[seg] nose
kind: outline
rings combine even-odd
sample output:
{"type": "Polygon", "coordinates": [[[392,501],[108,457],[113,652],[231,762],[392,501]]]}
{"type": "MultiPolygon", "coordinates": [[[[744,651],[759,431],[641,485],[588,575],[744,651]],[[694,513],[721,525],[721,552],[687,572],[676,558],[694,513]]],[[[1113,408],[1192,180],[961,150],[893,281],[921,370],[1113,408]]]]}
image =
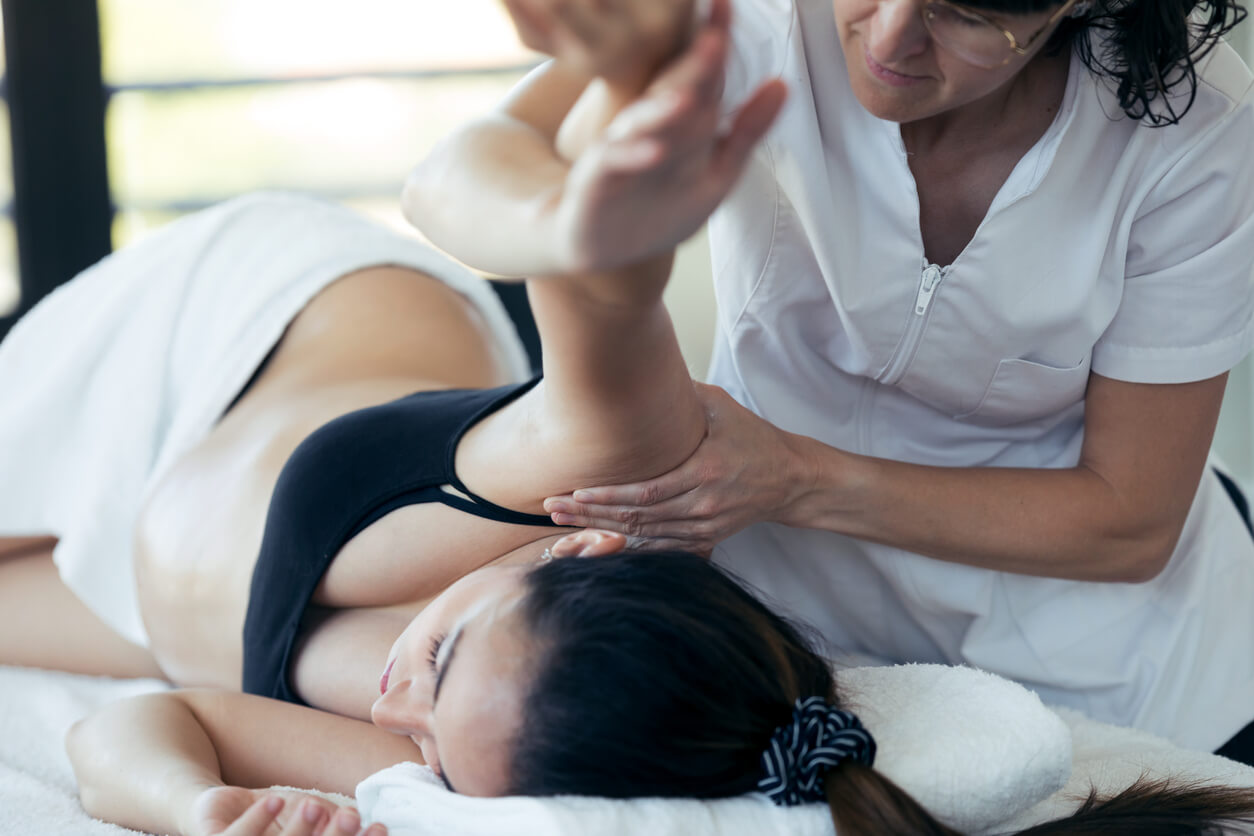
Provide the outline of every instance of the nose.
{"type": "Polygon", "coordinates": [[[881,0],[871,21],[868,45],[872,58],[880,64],[891,68],[903,59],[920,54],[927,49],[930,38],[922,18],[919,0],[881,0]]]}
{"type": "Polygon", "coordinates": [[[418,738],[430,737],[431,731],[431,710],[430,701],[418,697],[410,688],[408,682],[400,682],[391,687],[373,703],[371,711],[372,722],[379,727],[391,733],[418,738]]]}

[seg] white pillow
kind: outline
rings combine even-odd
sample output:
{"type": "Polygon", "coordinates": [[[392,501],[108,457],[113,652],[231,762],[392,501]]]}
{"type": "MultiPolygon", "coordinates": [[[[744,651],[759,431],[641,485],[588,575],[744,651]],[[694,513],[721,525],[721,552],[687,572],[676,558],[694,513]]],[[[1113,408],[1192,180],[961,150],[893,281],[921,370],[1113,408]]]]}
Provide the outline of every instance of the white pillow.
{"type": "Polygon", "coordinates": [[[856,712],[879,744],[875,768],[911,795],[941,821],[962,832],[977,833],[996,826],[1054,793],[1066,783],[1072,767],[1072,737],[1067,725],[1032,692],[1018,684],[995,675],[970,668],[918,664],[889,667],[853,668],[837,673],[838,688],[850,710],[856,712]]]}

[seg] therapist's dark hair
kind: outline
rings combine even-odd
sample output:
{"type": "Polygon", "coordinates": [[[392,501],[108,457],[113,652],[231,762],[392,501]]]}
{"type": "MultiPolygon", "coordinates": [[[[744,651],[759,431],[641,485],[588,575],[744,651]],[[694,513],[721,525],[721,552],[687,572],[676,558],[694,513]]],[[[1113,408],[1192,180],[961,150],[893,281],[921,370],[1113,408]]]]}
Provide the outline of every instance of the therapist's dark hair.
{"type": "MultiPolygon", "coordinates": [[[[535,653],[534,677],[523,703],[523,718],[511,758],[511,794],[546,796],[571,794],[620,798],[641,797],[720,798],[753,791],[760,776],[762,754],[775,729],[791,720],[795,699],[818,695],[839,706],[840,699],[830,667],[814,650],[805,630],[777,616],[730,576],[699,556],[675,552],[560,559],[539,565],[527,574],[519,614],[535,653]]],[[[1027,834],[1133,834],[1147,836],[1213,833],[1220,822],[1254,819],[1254,792],[1239,789],[1142,783],[1106,802],[1089,799],[1074,816],[1023,832],[1027,834]]],[[[848,762],[828,772],[825,788],[836,830],[842,836],[897,834],[957,835],[876,770],[848,762]]]]}
{"type": "MultiPolygon", "coordinates": [[[[1217,45],[1228,32],[1245,18],[1247,9],[1236,0],[1091,0],[1086,14],[1064,18],[1045,49],[1054,52],[1074,48],[1088,70],[1112,83],[1120,107],[1128,116],[1158,127],[1178,123],[1192,106],[1198,85],[1196,64],[1217,45]]],[[[959,5],[992,12],[1031,13],[1057,9],[1062,0],[960,0],[959,5]]]]}

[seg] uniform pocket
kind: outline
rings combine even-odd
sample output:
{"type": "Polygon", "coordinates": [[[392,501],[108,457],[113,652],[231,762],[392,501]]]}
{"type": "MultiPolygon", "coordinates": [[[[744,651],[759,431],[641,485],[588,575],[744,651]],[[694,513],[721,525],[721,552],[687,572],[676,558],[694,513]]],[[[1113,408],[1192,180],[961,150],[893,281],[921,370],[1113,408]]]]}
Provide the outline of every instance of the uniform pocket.
{"type": "Polygon", "coordinates": [[[1035,420],[1057,414],[1083,400],[1089,376],[1091,356],[1087,355],[1076,366],[1061,368],[1022,359],[1002,359],[976,409],[954,415],[955,419],[992,425],[1005,425],[1035,420]]]}

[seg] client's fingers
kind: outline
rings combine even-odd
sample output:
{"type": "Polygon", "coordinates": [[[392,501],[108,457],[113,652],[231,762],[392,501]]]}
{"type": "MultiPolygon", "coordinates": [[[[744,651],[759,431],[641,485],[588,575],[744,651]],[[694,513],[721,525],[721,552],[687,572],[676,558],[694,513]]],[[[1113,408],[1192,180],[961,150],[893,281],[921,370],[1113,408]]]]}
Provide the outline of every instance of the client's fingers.
{"type": "Polygon", "coordinates": [[[324,830],[328,819],[328,813],[318,803],[310,798],[302,802],[296,813],[287,823],[280,836],[311,836],[324,830]]]}
{"type": "Polygon", "coordinates": [[[663,94],[675,95],[693,99],[695,105],[717,105],[722,97],[729,42],[727,34],[706,28],[701,31],[688,49],[666,67],[662,71],[645,92],[645,98],[663,94]]]}
{"type": "Polygon", "coordinates": [[[720,142],[711,167],[711,174],[729,188],[738,177],[753,149],[771,127],[782,109],[787,97],[787,87],[781,79],[773,79],[762,84],[739,111],[727,136],[720,142]]]}
{"type": "Polygon", "coordinates": [[[612,156],[613,164],[624,170],[640,171],[646,168],[678,166],[700,172],[706,165],[717,139],[727,46],[725,37],[705,30],[690,49],[659,77],[639,101],[625,109],[611,122],[606,135],[612,145],[618,145],[612,156]]]}
{"type": "Polygon", "coordinates": [[[275,819],[284,806],[284,800],[276,796],[268,796],[259,799],[255,802],[229,827],[223,832],[222,836],[262,836],[266,829],[275,819]]]}
{"type": "Polygon", "coordinates": [[[356,811],[350,808],[342,808],[334,814],[327,828],[323,832],[322,836],[357,836],[361,827],[360,815],[356,811]]]}

